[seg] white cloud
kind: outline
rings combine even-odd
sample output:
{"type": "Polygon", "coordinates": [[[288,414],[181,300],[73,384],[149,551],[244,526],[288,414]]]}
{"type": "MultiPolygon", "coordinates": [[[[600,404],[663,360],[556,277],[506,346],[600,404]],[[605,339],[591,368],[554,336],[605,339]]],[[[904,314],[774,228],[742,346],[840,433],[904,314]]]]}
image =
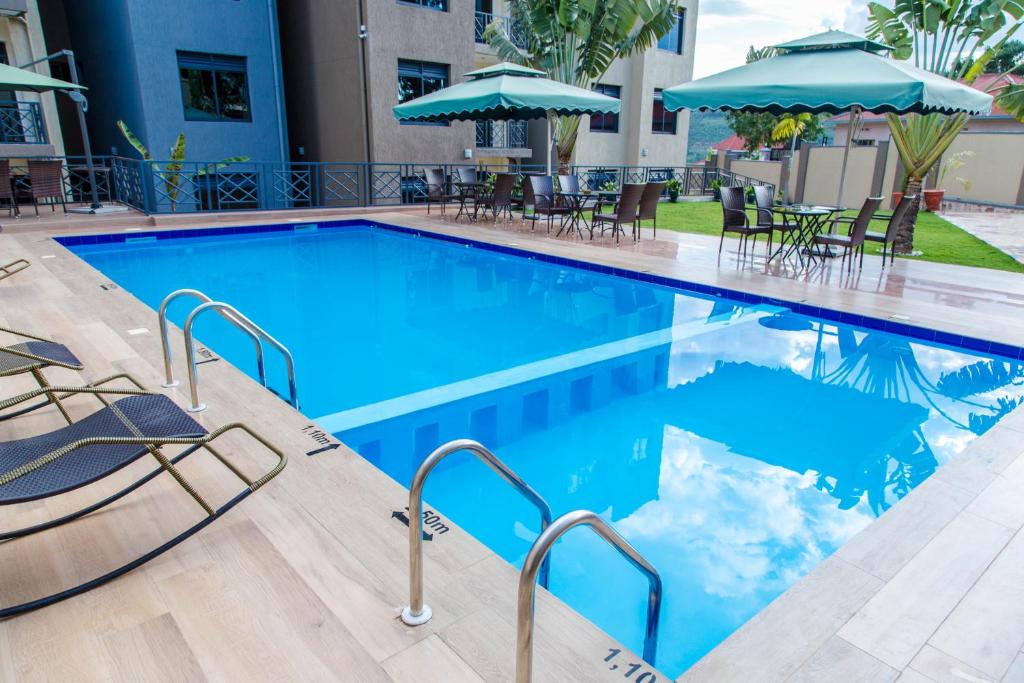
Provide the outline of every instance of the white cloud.
{"type": "Polygon", "coordinates": [[[766,0],[762,2],[749,2],[733,0],[707,0],[699,5],[694,77],[698,78],[744,64],[746,52],[751,45],[758,47],[784,42],[832,28],[863,34],[866,23],[866,0],[766,0]]]}

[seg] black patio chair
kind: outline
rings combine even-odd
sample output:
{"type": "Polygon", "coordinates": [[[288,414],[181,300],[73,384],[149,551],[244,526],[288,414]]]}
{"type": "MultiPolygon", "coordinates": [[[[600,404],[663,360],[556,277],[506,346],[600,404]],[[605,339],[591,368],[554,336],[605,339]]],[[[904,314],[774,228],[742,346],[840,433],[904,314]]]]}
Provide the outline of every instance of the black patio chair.
{"type": "Polygon", "coordinates": [[[855,219],[849,234],[845,235],[833,233],[820,234],[814,237],[814,244],[827,247],[836,246],[843,248],[842,260],[845,261],[849,257],[847,264],[847,272],[851,271],[854,257],[859,251],[860,257],[858,266],[863,266],[864,247],[865,237],[869,224],[882,202],[882,197],[869,197],[865,201],[855,219]]]}
{"type": "Polygon", "coordinates": [[[887,222],[885,232],[874,232],[869,230],[865,234],[865,240],[882,244],[883,268],[885,264],[887,252],[889,256],[889,263],[893,265],[895,257],[895,238],[900,224],[916,198],[916,195],[904,195],[892,213],[886,216],[875,214],[875,219],[884,218],[887,222]]]}
{"type": "MultiPolygon", "coordinates": [[[[158,466],[117,492],[68,514],[24,528],[0,533],[0,541],[6,542],[61,526],[105,508],[166,471],[203,510],[205,515],[201,520],[155,548],[115,569],[83,583],[21,604],[0,608],[0,619],[43,607],[93,589],[138,567],[169,550],[207,526],[272,479],[286,466],[287,458],[282,452],[243,424],[231,423],[209,433],[166,396],[150,393],[138,387],[138,383],[128,378],[134,386],[121,388],[57,387],[60,392],[94,394],[106,404],[102,409],[79,421],[43,435],[0,442],[0,505],[13,505],[48,499],[86,486],[103,479],[147,455],[152,455],[158,466]],[[244,483],[245,488],[215,509],[178,470],[177,463],[200,449],[204,449],[244,483]],[[256,478],[249,477],[234,463],[226,459],[212,444],[219,436],[232,431],[242,431],[277,457],[276,464],[256,478]],[[169,455],[162,449],[174,445],[186,446],[179,454],[169,455]],[[120,395],[124,397],[107,404],[103,396],[120,395]]],[[[45,390],[39,389],[0,403],[1,410],[38,397],[45,390]]]]}
{"type": "Polygon", "coordinates": [[[659,181],[646,183],[639,203],[638,212],[634,224],[634,239],[639,240],[640,232],[640,222],[644,220],[653,220],[653,238],[656,239],[657,221],[657,210],[666,182],[659,181]]]}
{"type": "Polygon", "coordinates": [[[476,210],[482,209],[484,216],[489,209],[496,223],[499,213],[506,215],[511,221],[513,200],[512,194],[517,175],[509,173],[497,173],[493,186],[489,191],[481,193],[476,202],[476,210]]]}
{"type": "Polygon", "coordinates": [[[438,203],[441,207],[441,214],[444,215],[446,210],[446,204],[450,201],[459,201],[459,195],[449,192],[447,180],[444,170],[440,168],[425,169],[425,182],[427,189],[427,213],[430,214],[431,204],[438,203]]]}
{"type": "Polygon", "coordinates": [[[760,227],[768,227],[772,231],[769,235],[769,245],[768,250],[770,255],[775,233],[780,233],[780,249],[785,247],[787,236],[791,242],[795,239],[795,235],[797,231],[796,226],[780,219],[774,210],[775,204],[773,194],[770,187],[762,185],[754,185],[753,190],[755,201],[754,205],[756,216],[755,226],[760,227]]]}
{"type": "Polygon", "coordinates": [[[751,235],[754,237],[755,248],[757,236],[763,234],[768,236],[768,254],[771,254],[771,239],[773,228],[769,226],[752,225],[746,210],[746,189],[742,187],[721,187],[720,192],[723,214],[723,222],[722,233],[718,252],[721,253],[724,242],[724,238],[727,232],[737,233],[740,237],[740,244],[743,254],[746,254],[747,243],[751,235]]]}
{"type": "Polygon", "coordinates": [[[529,186],[530,190],[529,196],[532,200],[533,214],[528,216],[525,212],[525,206],[529,201],[524,201],[524,219],[533,221],[534,227],[539,216],[545,216],[547,220],[547,228],[550,233],[554,217],[558,216],[560,220],[560,228],[564,227],[565,221],[571,214],[571,209],[557,204],[551,176],[541,175],[529,175],[523,187],[529,186]]]}
{"type": "Polygon", "coordinates": [[[602,235],[605,229],[605,224],[610,224],[615,233],[617,243],[620,233],[624,234],[624,225],[632,225],[634,229],[634,240],[638,237],[636,218],[638,213],[638,208],[645,186],[644,184],[633,184],[627,183],[622,185],[622,192],[617,202],[612,213],[599,213],[595,210],[591,221],[596,229],[599,225],[602,235]]]}
{"type": "Polygon", "coordinates": [[[42,337],[0,326],[0,331],[28,340],[23,342],[0,347],[0,378],[27,373],[31,374],[45,394],[45,400],[12,412],[0,411],[0,421],[24,414],[53,403],[69,423],[72,421],[61,401],[63,397],[52,389],[42,371],[48,367],[59,367],[79,371],[83,369],[81,361],[65,346],[42,337]]]}

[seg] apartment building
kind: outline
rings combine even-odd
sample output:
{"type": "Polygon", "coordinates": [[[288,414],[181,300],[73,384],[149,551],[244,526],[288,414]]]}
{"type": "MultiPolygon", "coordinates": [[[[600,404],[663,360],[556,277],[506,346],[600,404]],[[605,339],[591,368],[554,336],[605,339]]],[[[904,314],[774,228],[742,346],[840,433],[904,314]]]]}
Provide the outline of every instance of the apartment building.
{"type": "MultiPolygon", "coordinates": [[[[73,49],[89,102],[87,120],[93,152],[137,157],[115,125],[122,119],[158,159],[166,159],[179,133],[185,133],[188,159],[205,162],[232,156],[247,156],[256,161],[282,161],[288,158],[276,0],[45,0],[43,23],[49,49],[73,49]]],[[[61,113],[65,132],[77,129],[77,122],[61,113]]],[[[68,153],[78,152],[69,136],[68,153]]]]}
{"type": "MultiPolygon", "coordinates": [[[[461,81],[463,73],[499,61],[483,40],[483,29],[495,20],[515,42],[518,34],[503,0],[476,0],[475,5],[452,0],[290,0],[279,8],[291,151],[292,160],[443,163],[504,161],[543,164],[545,148],[545,122],[454,122],[447,124],[397,123],[391,109],[400,102],[461,81]]],[[[598,88],[623,99],[622,114],[583,120],[576,150],[576,163],[602,165],[679,165],[685,163],[689,115],[666,112],[660,107],[659,90],[691,79],[698,0],[681,1],[675,29],[654,48],[613,65],[598,88]]]]}
{"type": "MultiPolygon", "coordinates": [[[[0,91],[0,157],[23,157],[63,155],[64,145],[58,118],[57,97],[67,98],[53,93],[36,93],[0,91]]],[[[47,56],[47,47],[43,34],[37,0],[0,0],[0,63],[22,66],[47,56]]],[[[31,68],[43,74],[66,79],[68,75],[57,66],[51,70],[50,65],[44,62],[31,68]]]]}

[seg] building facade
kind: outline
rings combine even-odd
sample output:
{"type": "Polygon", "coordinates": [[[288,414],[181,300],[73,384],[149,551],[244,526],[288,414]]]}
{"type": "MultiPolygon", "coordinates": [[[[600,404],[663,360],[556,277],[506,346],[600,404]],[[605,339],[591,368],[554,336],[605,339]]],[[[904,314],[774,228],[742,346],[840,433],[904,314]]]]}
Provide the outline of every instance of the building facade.
{"type": "MultiPolygon", "coordinates": [[[[60,156],[64,154],[64,143],[58,117],[58,97],[67,99],[65,95],[51,93],[7,92],[0,92],[0,157],[60,156]]],[[[20,67],[45,57],[48,53],[36,0],[0,0],[0,63],[20,67]]],[[[28,69],[59,78],[66,78],[65,74],[43,62],[28,69]]]]}
{"type": "MultiPolygon", "coordinates": [[[[461,81],[464,73],[499,61],[483,40],[483,30],[494,21],[515,41],[520,39],[503,0],[477,0],[473,6],[453,0],[290,0],[279,7],[292,160],[314,161],[364,161],[406,163],[545,163],[545,122],[453,122],[449,124],[401,124],[394,119],[391,108],[403,101],[461,81]]],[[[677,28],[656,47],[613,65],[598,87],[623,99],[622,113],[593,122],[584,116],[575,153],[575,163],[591,165],[682,165],[686,158],[688,113],[670,114],[659,107],[659,90],[691,79],[698,0],[681,1],[677,28]]]]}
{"type": "MultiPolygon", "coordinates": [[[[90,105],[87,118],[93,152],[138,156],[118,130],[117,121],[122,119],[158,160],[166,159],[180,132],[185,134],[187,160],[206,161],[245,155],[256,161],[282,161],[288,157],[276,0],[47,0],[43,23],[50,50],[73,49],[90,105]]],[[[61,113],[65,131],[78,125],[61,113]]],[[[78,151],[69,140],[69,153],[78,151]]]]}

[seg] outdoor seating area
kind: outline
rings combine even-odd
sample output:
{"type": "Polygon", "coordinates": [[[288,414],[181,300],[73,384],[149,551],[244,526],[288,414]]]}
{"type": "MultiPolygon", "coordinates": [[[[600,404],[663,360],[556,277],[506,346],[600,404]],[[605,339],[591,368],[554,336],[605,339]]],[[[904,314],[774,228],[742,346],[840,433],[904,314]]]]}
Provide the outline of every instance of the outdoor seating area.
{"type": "Polygon", "coordinates": [[[491,172],[469,167],[459,167],[448,177],[441,168],[426,169],[422,178],[428,194],[427,215],[434,205],[440,205],[441,215],[445,216],[448,203],[459,207],[452,220],[474,222],[486,219],[489,212],[491,222],[520,220],[529,223],[534,230],[539,220],[548,232],[558,236],[566,235],[591,240],[610,231],[617,243],[628,229],[633,241],[640,241],[640,221],[652,221],[653,237],[657,237],[657,207],[665,196],[665,182],[625,183],[618,189],[590,187],[596,183],[582,184],[580,176],[573,174],[544,175],[533,173],[491,172]]]}
{"type": "Polygon", "coordinates": [[[865,242],[872,241],[882,245],[882,266],[895,260],[895,238],[898,227],[916,199],[915,195],[903,194],[892,212],[880,212],[883,197],[867,197],[855,216],[845,216],[843,208],[815,205],[774,203],[769,188],[762,186],[721,188],[722,233],[718,248],[720,254],[727,234],[739,236],[738,252],[746,255],[749,246],[756,246],[758,236],[766,236],[765,258],[768,262],[794,260],[800,269],[813,269],[838,256],[848,272],[852,271],[856,259],[858,269],[863,266],[865,242]],[[869,231],[871,221],[883,221],[886,227],[882,232],[869,231]],[[779,247],[772,250],[777,234],[779,247]],[[838,255],[833,247],[841,250],[838,255]]]}

